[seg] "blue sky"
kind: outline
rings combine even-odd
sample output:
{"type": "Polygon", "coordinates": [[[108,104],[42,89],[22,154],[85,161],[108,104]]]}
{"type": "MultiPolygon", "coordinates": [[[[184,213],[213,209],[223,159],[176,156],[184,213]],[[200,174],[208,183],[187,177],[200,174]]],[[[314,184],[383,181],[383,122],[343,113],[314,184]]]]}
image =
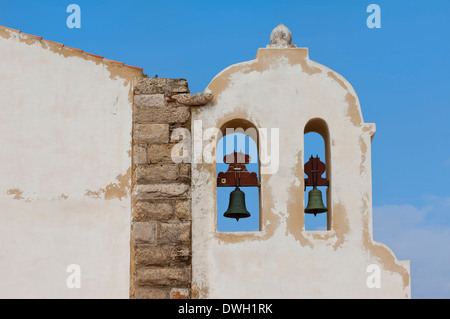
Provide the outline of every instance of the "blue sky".
{"type": "Polygon", "coordinates": [[[449,116],[450,98],[450,62],[448,58],[450,43],[448,18],[450,14],[450,0],[420,1],[416,0],[376,1],[327,1],[323,0],[267,1],[178,1],[60,0],[2,0],[0,4],[0,25],[13,28],[130,65],[142,67],[148,76],[186,78],[193,93],[202,91],[216,74],[231,64],[253,59],[257,49],[268,44],[271,30],[280,23],[284,23],[293,33],[293,43],[309,49],[311,59],[327,66],[344,76],[354,87],[359,97],[365,122],[376,123],[377,129],[372,146],[374,238],[390,246],[398,258],[411,260],[413,298],[450,298],[450,198],[448,182],[450,178],[449,116]],[[371,2],[381,6],[381,29],[368,29],[366,8],[371,2]],[[66,8],[73,2],[81,7],[81,29],[68,29],[66,8]]]}

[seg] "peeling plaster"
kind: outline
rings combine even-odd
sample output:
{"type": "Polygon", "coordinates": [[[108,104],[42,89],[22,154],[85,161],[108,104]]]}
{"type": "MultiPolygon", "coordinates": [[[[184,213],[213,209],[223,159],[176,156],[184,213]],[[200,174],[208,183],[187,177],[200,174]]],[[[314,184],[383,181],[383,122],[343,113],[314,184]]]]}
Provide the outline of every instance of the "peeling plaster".
{"type": "MultiPolygon", "coordinates": [[[[363,247],[368,251],[370,255],[375,257],[378,263],[383,266],[384,269],[400,276],[403,284],[403,289],[410,290],[410,282],[409,261],[398,261],[391,249],[382,243],[376,242],[373,240],[372,231],[369,227],[369,215],[371,217],[371,213],[369,214],[369,206],[368,204],[369,200],[368,196],[364,196],[363,209],[365,213],[363,216],[363,220],[364,220],[362,232],[363,242],[363,247]]],[[[410,298],[410,294],[406,294],[407,298],[410,298]]]]}
{"type": "Polygon", "coordinates": [[[18,200],[26,199],[22,196],[23,193],[24,192],[19,189],[15,188],[16,189],[8,189],[7,191],[7,195],[14,195],[13,199],[18,200]]]}
{"type": "MultiPolygon", "coordinates": [[[[304,228],[305,230],[304,221],[304,191],[304,178],[300,178],[301,182],[299,186],[292,185],[288,191],[288,197],[287,210],[288,214],[286,232],[292,235],[303,246],[307,246],[311,248],[315,248],[313,244],[309,239],[304,236],[304,228]]],[[[304,176],[303,165],[303,151],[299,150],[297,157],[297,164],[291,169],[293,170],[292,175],[298,177],[304,176]]]]}
{"type": "Polygon", "coordinates": [[[104,199],[109,200],[117,198],[117,199],[122,200],[123,197],[127,197],[129,195],[131,188],[131,168],[129,168],[125,174],[119,174],[116,178],[117,182],[113,182],[98,190],[99,191],[86,190],[85,196],[96,198],[102,198],[102,194],[104,199]]]}
{"type": "Polygon", "coordinates": [[[336,232],[336,236],[338,239],[334,245],[333,244],[333,249],[336,250],[344,244],[346,236],[350,230],[349,222],[345,208],[345,206],[341,203],[333,203],[333,228],[336,232]]]}
{"type": "Polygon", "coordinates": [[[253,72],[262,72],[273,67],[281,61],[286,61],[290,66],[300,65],[305,73],[311,75],[322,72],[321,69],[315,66],[311,66],[310,60],[308,58],[308,48],[295,48],[293,49],[259,49],[256,56],[256,59],[254,60],[233,65],[224,70],[216,76],[205,91],[206,93],[213,92],[214,96],[212,103],[212,105],[216,105],[220,93],[230,86],[232,76],[237,73],[247,74],[253,72]]]}
{"type": "Polygon", "coordinates": [[[343,89],[347,91],[345,98],[348,104],[347,114],[354,126],[359,126],[363,123],[362,117],[357,99],[349,90],[347,86],[344,82],[343,80],[339,79],[337,75],[333,72],[331,71],[327,73],[327,75],[338,83],[343,89]]]}
{"type": "Polygon", "coordinates": [[[15,188],[16,189],[11,189],[7,190],[7,195],[14,195],[13,199],[16,200],[23,200],[27,203],[29,203],[36,199],[38,199],[37,196],[31,197],[26,197],[26,198],[22,196],[24,192],[22,190],[15,188]]]}
{"type": "Polygon", "coordinates": [[[365,165],[366,160],[367,146],[365,142],[364,143],[364,138],[361,136],[360,135],[359,142],[361,150],[361,157],[360,172],[361,176],[364,172],[365,170],[364,164],[365,165]]]}
{"type": "Polygon", "coordinates": [[[203,286],[200,286],[194,283],[192,286],[191,291],[191,295],[192,299],[195,299],[206,298],[204,297],[208,295],[208,288],[203,286]]]}
{"type": "Polygon", "coordinates": [[[110,74],[110,80],[119,77],[125,80],[123,84],[125,86],[129,86],[129,81],[137,77],[142,76],[142,69],[125,66],[122,63],[110,60],[111,61],[103,61],[103,57],[83,52],[82,50],[66,47],[62,44],[51,41],[44,40],[40,37],[22,33],[16,31],[5,27],[0,27],[0,36],[6,39],[10,39],[12,37],[17,39],[21,42],[30,46],[38,44],[42,46],[42,48],[46,49],[63,56],[66,58],[70,58],[77,57],[94,63],[97,65],[103,64],[110,74]]]}

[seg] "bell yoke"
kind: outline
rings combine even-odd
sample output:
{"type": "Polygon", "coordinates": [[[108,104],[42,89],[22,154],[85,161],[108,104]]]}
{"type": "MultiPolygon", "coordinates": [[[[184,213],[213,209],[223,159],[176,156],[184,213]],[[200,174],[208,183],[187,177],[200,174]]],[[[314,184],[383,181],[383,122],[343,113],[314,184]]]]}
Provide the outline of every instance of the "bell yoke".
{"type": "MultiPolygon", "coordinates": [[[[256,172],[247,172],[246,164],[250,163],[250,156],[241,152],[234,152],[224,157],[224,162],[229,165],[226,172],[219,172],[217,179],[217,187],[235,187],[235,190],[230,193],[230,199],[228,208],[223,217],[235,218],[238,222],[240,218],[246,218],[251,216],[246,207],[245,200],[245,193],[238,187],[248,187],[252,186],[256,187],[260,187],[256,172]]],[[[311,155],[310,159],[304,166],[304,171],[308,178],[305,178],[305,188],[312,185],[313,189],[308,193],[308,204],[305,209],[305,213],[317,215],[328,211],[322,200],[322,192],[316,186],[329,186],[328,180],[322,176],[326,169],[325,163],[321,162],[318,156],[314,157],[311,155]]]]}

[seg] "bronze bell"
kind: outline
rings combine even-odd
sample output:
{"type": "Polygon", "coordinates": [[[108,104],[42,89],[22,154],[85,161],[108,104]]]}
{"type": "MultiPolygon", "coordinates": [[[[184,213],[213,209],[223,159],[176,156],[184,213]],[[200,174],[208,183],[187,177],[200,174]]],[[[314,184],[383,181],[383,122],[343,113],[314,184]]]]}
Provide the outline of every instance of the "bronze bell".
{"type": "Polygon", "coordinates": [[[227,210],[224,214],[223,216],[229,218],[236,218],[237,222],[240,218],[245,218],[250,217],[250,213],[247,211],[245,203],[245,193],[240,190],[238,186],[236,186],[235,190],[230,193],[230,197],[229,206],[227,210]]]}
{"type": "Polygon", "coordinates": [[[309,192],[308,197],[308,204],[306,208],[305,209],[305,213],[314,214],[316,217],[316,214],[320,213],[327,212],[327,209],[323,203],[322,198],[322,192],[318,189],[315,187],[309,192]]]}

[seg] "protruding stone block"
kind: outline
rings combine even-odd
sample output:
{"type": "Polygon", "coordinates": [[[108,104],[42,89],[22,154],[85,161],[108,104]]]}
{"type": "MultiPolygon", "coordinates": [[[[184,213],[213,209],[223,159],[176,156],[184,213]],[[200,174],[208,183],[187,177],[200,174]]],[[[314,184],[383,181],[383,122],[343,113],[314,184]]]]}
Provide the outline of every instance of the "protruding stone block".
{"type": "Polygon", "coordinates": [[[148,94],[165,94],[169,95],[173,93],[189,93],[188,82],[184,79],[158,78],[139,78],[136,84],[134,90],[135,95],[148,94]]]}
{"type": "Polygon", "coordinates": [[[213,94],[209,93],[197,93],[195,94],[177,94],[172,96],[172,100],[173,99],[182,104],[190,106],[200,106],[205,105],[210,102],[214,98],[213,94]]]}

